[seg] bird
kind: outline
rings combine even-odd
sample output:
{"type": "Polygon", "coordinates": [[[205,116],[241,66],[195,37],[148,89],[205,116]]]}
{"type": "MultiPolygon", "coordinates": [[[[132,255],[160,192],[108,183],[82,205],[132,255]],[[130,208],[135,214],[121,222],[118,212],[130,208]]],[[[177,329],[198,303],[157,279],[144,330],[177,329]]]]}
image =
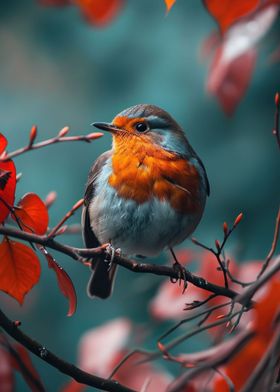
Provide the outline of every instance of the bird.
{"type": "MultiPolygon", "coordinates": [[[[173,249],[193,233],[201,219],[210,190],[208,178],[204,165],[190,144],[181,127],[168,112],[154,105],[148,104],[139,104],[124,110],[115,116],[111,123],[97,122],[92,124],[95,128],[112,133],[112,148],[100,155],[91,167],[86,185],[82,215],[82,228],[85,247],[90,248],[109,243],[113,250],[120,249],[122,255],[149,257],[157,256],[165,249],[169,249],[174,257],[174,268],[178,268],[178,277],[182,270],[173,249]]],[[[111,295],[117,266],[113,261],[110,266],[104,260],[104,256],[97,255],[92,261],[92,274],[87,287],[88,296],[106,299],[111,295]]]]}

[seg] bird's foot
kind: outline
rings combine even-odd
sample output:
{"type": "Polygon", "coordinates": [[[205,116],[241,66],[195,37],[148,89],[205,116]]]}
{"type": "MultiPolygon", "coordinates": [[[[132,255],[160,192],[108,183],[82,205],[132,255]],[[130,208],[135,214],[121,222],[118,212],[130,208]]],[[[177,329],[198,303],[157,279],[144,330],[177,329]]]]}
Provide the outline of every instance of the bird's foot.
{"type": "Polygon", "coordinates": [[[111,269],[113,261],[116,256],[120,257],[121,255],[121,250],[120,248],[116,248],[116,249],[109,243],[106,248],[106,255],[104,261],[104,262],[108,264],[108,271],[111,269]]]}
{"type": "Polygon", "coordinates": [[[173,269],[177,275],[177,277],[170,277],[171,284],[172,283],[177,283],[179,279],[179,286],[181,286],[181,282],[183,281],[183,289],[182,293],[184,293],[186,289],[188,284],[187,279],[187,273],[185,268],[177,261],[176,260],[173,264],[173,269]]]}

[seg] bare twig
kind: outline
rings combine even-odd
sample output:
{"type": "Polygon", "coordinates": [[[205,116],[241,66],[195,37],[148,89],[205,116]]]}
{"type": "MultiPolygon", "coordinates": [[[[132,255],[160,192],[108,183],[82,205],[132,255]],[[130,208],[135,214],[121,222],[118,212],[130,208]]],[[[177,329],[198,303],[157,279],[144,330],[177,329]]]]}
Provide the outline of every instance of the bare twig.
{"type": "Polygon", "coordinates": [[[257,278],[258,279],[264,272],[267,268],[275,252],[278,240],[279,235],[280,223],[280,207],[276,218],[276,221],[274,235],[271,248],[268,254],[260,272],[257,278]]]}
{"type": "Polygon", "coordinates": [[[63,128],[58,134],[58,135],[54,137],[35,144],[29,142],[26,146],[14,151],[4,155],[0,158],[0,161],[6,161],[10,159],[12,159],[29,151],[30,151],[42,148],[50,145],[62,142],[66,142],[81,141],[89,143],[93,140],[99,138],[104,135],[101,133],[91,133],[87,135],[73,136],[63,136],[63,133],[60,132],[66,128],[63,128]]]}
{"type": "MultiPolygon", "coordinates": [[[[205,326],[200,326],[176,338],[168,344],[166,345],[161,345],[164,347],[164,351],[167,352],[177,346],[184,341],[202,332],[207,330],[227,323],[232,319],[236,317],[240,312],[241,311],[236,311],[238,312],[231,313],[223,318],[219,320],[209,324],[205,326]]],[[[157,356],[158,355],[154,356],[153,357],[153,358],[157,356]]]]}
{"type": "Polygon", "coordinates": [[[75,203],[75,204],[65,215],[57,225],[53,228],[51,230],[48,234],[48,238],[54,238],[59,230],[68,219],[73,215],[74,215],[75,211],[80,208],[83,204],[84,203],[84,199],[80,199],[79,201],[75,203]]]}
{"type": "MultiPolygon", "coordinates": [[[[158,342],[159,342],[165,338],[173,332],[182,325],[186,323],[194,320],[204,315],[207,315],[211,313],[215,310],[220,309],[230,304],[232,302],[225,302],[227,303],[215,305],[205,310],[199,312],[194,315],[188,317],[182,320],[172,327],[166,332],[162,335],[160,337],[158,340],[158,342]]],[[[200,324],[201,323],[197,324],[200,325],[200,324]]]]}
{"type": "Polygon", "coordinates": [[[192,242],[198,246],[208,251],[214,255],[215,256],[224,277],[224,283],[226,288],[228,288],[228,281],[227,274],[226,261],[221,257],[223,254],[223,250],[225,246],[227,241],[234,230],[243,218],[243,214],[241,212],[236,218],[232,227],[229,230],[226,221],[223,226],[224,235],[223,240],[221,244],[217,239],[215,243],[216,250],[203,244],[196,239],[192,237],[192,242]]]}

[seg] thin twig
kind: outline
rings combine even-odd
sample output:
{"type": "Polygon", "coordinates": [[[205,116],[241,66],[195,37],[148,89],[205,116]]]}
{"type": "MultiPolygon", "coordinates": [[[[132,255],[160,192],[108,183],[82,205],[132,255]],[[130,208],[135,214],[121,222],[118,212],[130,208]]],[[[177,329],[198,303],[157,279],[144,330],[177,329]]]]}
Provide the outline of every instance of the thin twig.
{"type": "Polygon", "coordinates": [[[217,250],[215,250],[212,248],[205,245],[196,239],[192,237],[192,242],[196,245],[208,251],[214,255],[215,256],[218,263],[221,271],[222,271],[224,279],[225,288],[229,287],[227,275],[227,271],[226,264],[225,260],[220,259],[222,254],[223,256],[223,250],[225,246],[227,241],[235,229],[242,219],[243,215],[241,212],[236,218],[232,227],[229,230],[226,221],[223,226],[224,230],[224,235],[223,240],[221,244],[218,240],[215,241],[215,245],[217,250]]]}
{"type": "Polygon", "coordinates": [[[280,226],[280,207],[276,218],[276,221],[274,235],[271,248],[268,254],[260,272],[258,275],[257,279],[262,275],[267,268],[275,252],[277,246],[279,234],[280,226]]]}
{"type": "Polygon", "coordinates": [[[99,138],[104,135],[101,133],[91,133],[87,135],[75,136],[64,136],[60,137],[58,133],[58,135],[54,137],[35,144],[29,144],[25,146],[7,154],[0,158],[0,161],[6,161],[12,159],[29,151],[31,151],[45,147],[54,144],[62,142],[66,142],[81,141],[89,143],[93,140],[99,138]]]}
{"type": "Polygon", "coordinates": [[[226,303],[213,306],[194,315],[184,319],[179,322],[158,338],[158,342],[159,342],[165,338],[173,332],[182,325],[186,323],[194,320],[204,315],[207,315],[215,310],[220,309],[230,304],[232,302],[226,302],[226,303]]]}
{"type": "Polygon", "coordinates": [[[55,227],[51,229],[51,231],[47,234],[48,238],[54,238],[56,235],[58,231],[63,225],[76,211],[78,209],[83,205],[84,201],[84,199],[80,199],[79,201],[75,203],[75,204],[65,215],[55,227]]]}

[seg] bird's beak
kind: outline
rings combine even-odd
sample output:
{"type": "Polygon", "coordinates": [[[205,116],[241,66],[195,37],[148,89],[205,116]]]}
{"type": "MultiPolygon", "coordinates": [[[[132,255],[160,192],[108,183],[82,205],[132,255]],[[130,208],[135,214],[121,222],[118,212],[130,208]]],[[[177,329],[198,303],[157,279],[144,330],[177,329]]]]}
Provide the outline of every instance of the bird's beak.
{"type": "Polygon", "coordinates": [[[99,129],[110,132],[114,134],[116,134],[116,133],[121,130],[112,124],[109,123],[95,122],[91,124],[91,125],[99,129]]]}

